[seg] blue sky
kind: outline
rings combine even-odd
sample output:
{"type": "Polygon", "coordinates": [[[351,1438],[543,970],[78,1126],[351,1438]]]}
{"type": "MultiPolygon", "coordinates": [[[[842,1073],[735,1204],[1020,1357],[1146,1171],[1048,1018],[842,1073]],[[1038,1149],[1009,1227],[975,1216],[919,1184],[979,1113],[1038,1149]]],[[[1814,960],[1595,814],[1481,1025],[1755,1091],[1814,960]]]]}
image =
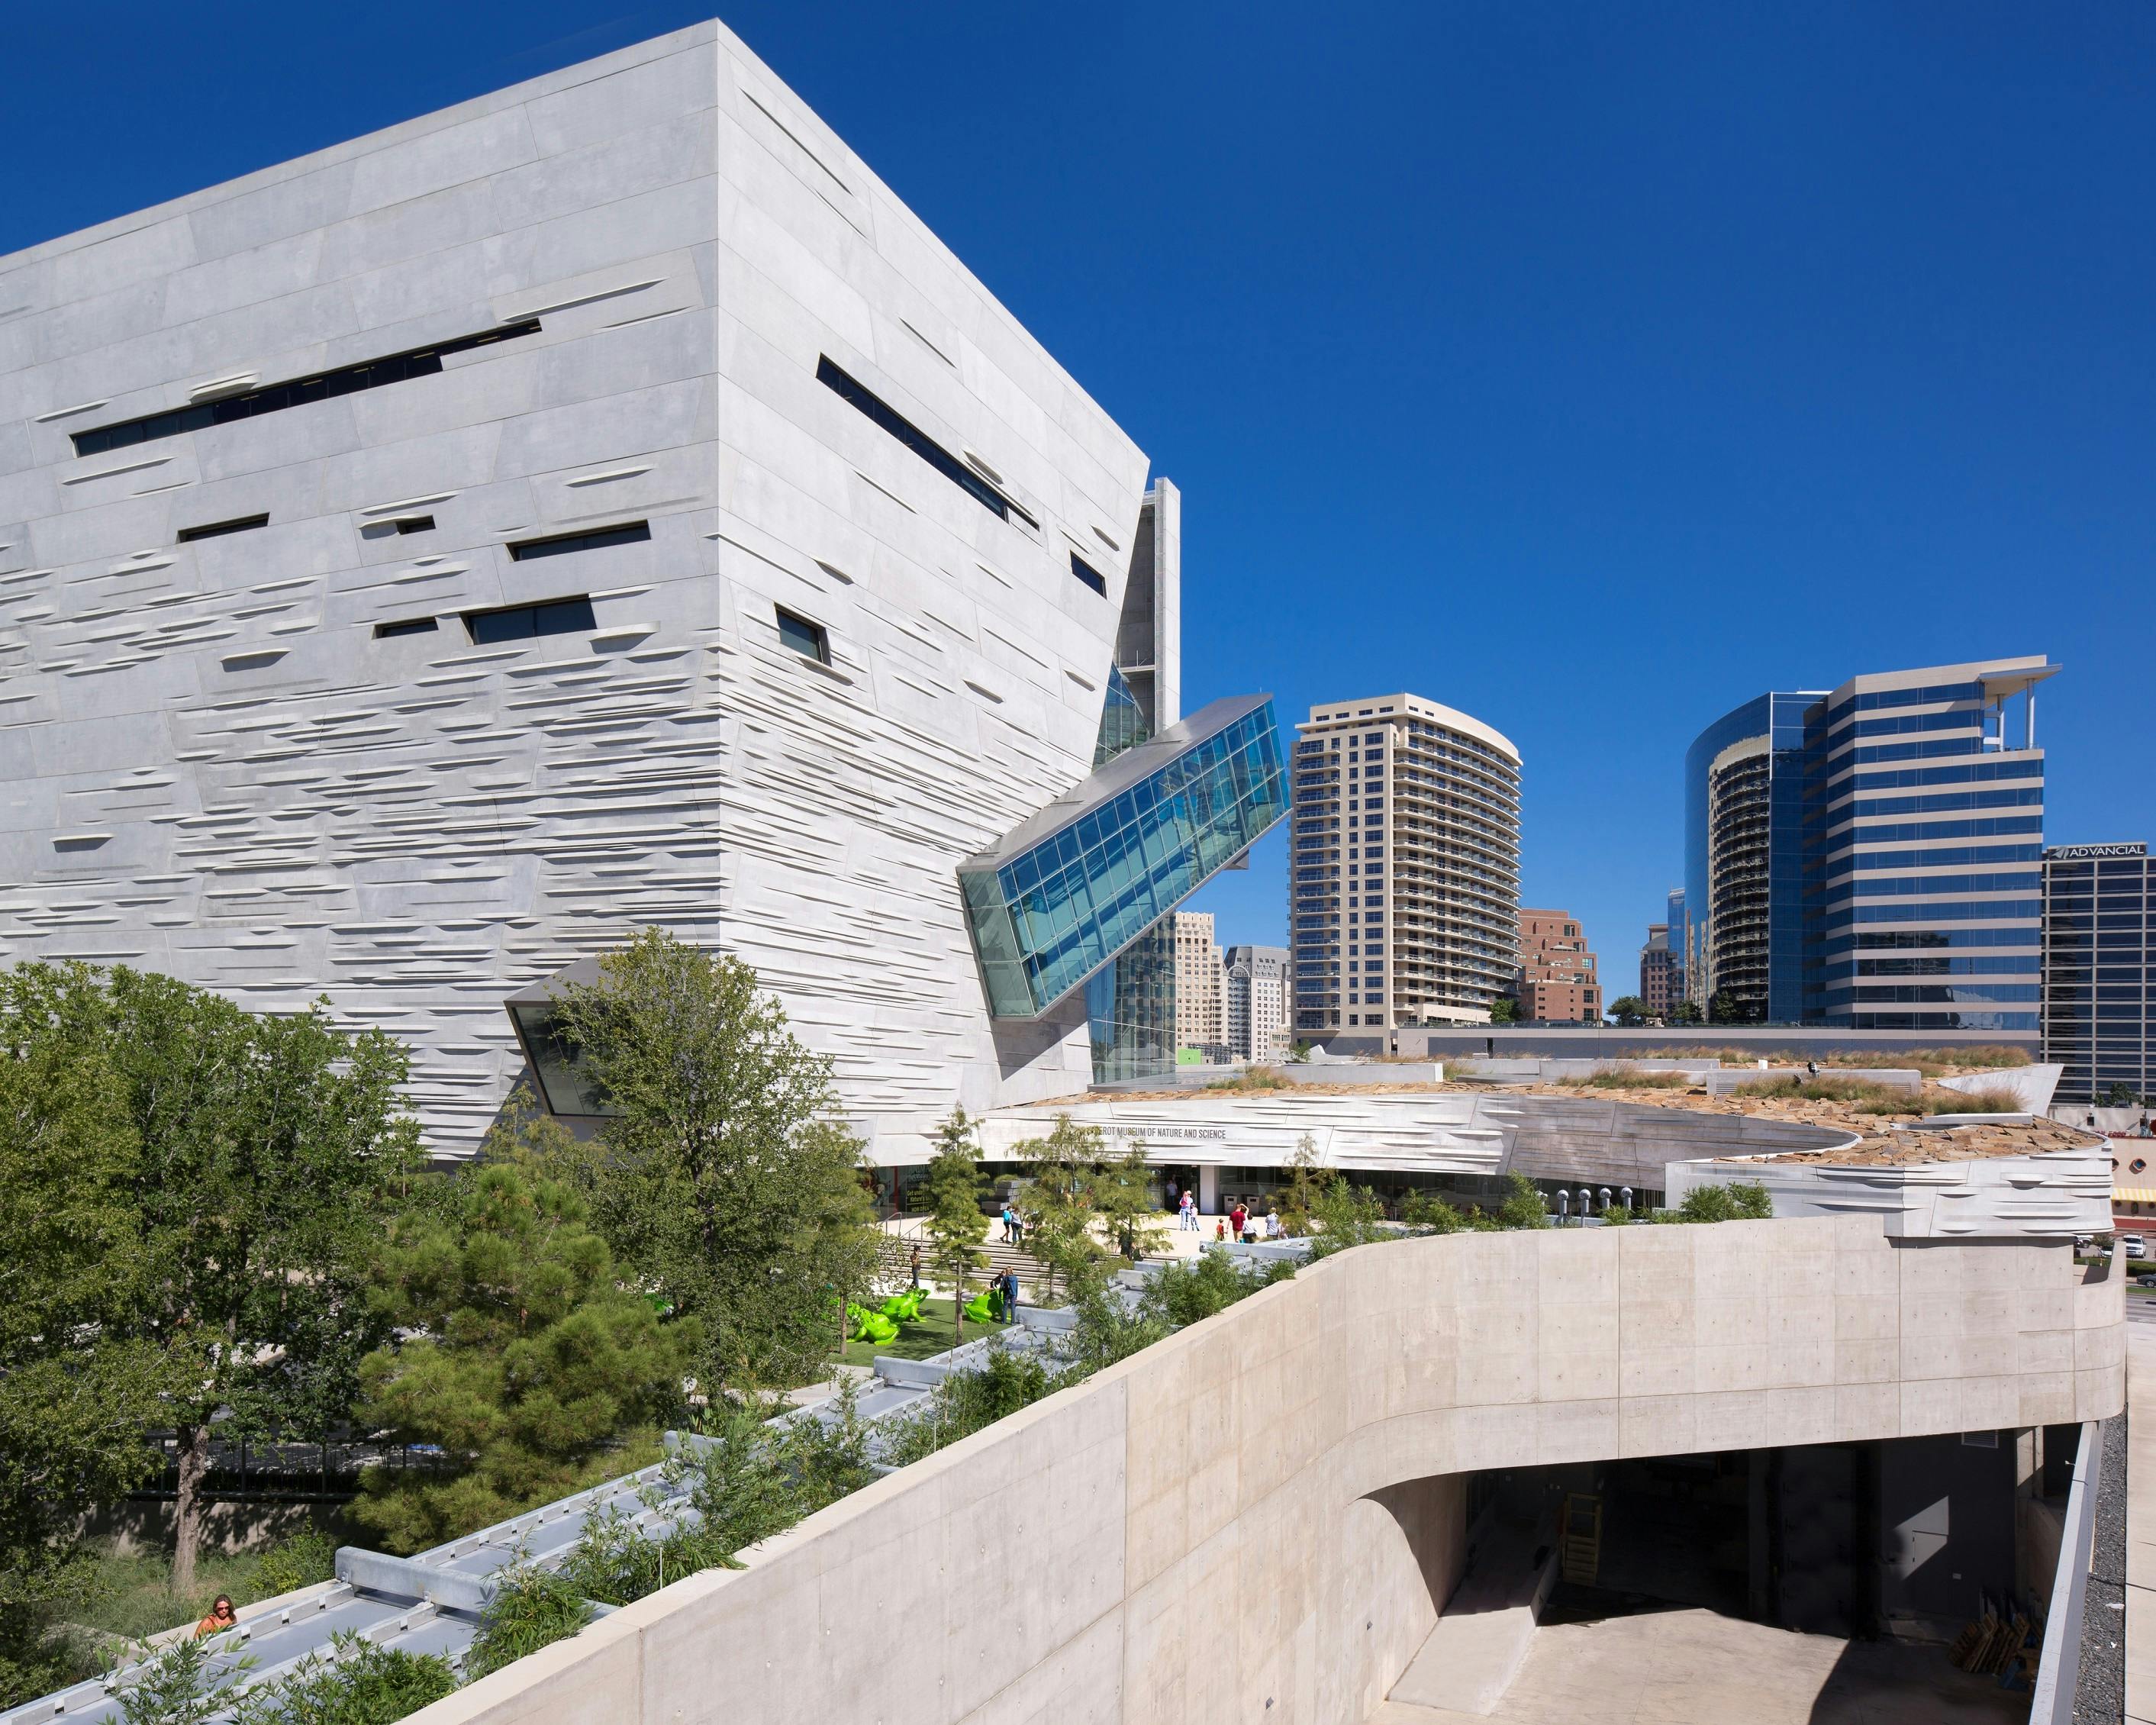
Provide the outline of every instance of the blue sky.
{"type": "MultiPolygon", "coordinates": [[[[1464,709],[1510,734],[1526,757],[1525,898],[1579,913],[1616,993],[1681,863],[1682,750],[1709,720],[1764,688],[1826,685],[1858,671],[2041,650],[2066,666],[2041,697],[2053,843],[2156,837],[2156,601],[2151,584],[2156,254],[2156,11],[2138,6],[1467,4],[823,4],[741,0],[726,19],[877,169],[1184,489],[1188,698],[1268,688],[1290,726],[1315,701],[1407,689],[1464,709]]],[[[2,253],[693,21],[700,8],[589,8],[547,0],[388,0],[339,8],[112,2],[10,14],[11,97],[0,109],[2,253]]],[[[1229,940],[1282,937],[1284,830],[1200,899],[1229,940]]]]}

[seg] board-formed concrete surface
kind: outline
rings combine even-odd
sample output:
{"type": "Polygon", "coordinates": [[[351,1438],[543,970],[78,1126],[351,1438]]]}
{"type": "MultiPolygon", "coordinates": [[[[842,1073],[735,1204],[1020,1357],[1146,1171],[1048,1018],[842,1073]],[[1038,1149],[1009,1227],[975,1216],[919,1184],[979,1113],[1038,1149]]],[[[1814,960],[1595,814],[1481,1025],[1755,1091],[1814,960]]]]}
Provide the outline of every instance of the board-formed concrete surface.
{"type": "Polygon", "coordinates": [[[415,1715],[422,1725],[700,1724],[1208,1725],[1209,1721],[1322,1725],[1370,1718],[1429,1634],[1460,1571],[1462,1475],[1479,1468],[2068,1423],[2115,1414],[2124,1399],[2122,1276],[2107,1267],[2079,1269],[2066,1245],[2022,1240],[1892,1242],[1865,1217],[1421,1238],[1346,1251],[841,1502],[748,1554],[745,1569],[696,1574],[415,1715]]]}

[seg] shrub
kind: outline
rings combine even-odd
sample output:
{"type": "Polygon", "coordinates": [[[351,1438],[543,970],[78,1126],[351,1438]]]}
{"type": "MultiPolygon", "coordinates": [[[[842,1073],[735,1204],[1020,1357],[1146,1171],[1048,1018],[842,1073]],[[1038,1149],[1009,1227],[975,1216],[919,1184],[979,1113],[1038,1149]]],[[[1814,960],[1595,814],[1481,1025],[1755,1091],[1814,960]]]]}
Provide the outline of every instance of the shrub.
{"type": "Polygon", "coordinates": [[[1740,1182],[1694,1189],[1675,1211],[1663,1213],[1679,1223],[1711,1223],[1737,1219],[1766,1219],[1774,1215],[1772,1199],[1763,1183],[1740,1182]]]}
{"type": "MultiPolygon", "coordinates": [[[[883,1454],[891,1466],[902,1466],[935,1452],[1045,1397],[1056,1386],[1062,1374],[1051,1374],[1039,1357],[998,1348],[982,1368],[950,1373],[937,1385],[920,1410],[886,1425],[882,1435],[883,1454]]],[[[1081,1307],[1081,1333],[1085,1331],[1087,1310],[1095,1307],[1092,1336],[1078,1335],[1081,1356],[1090,1348],[1096,1357],[1132,1337],[1118,1302],[1096,1293],[1081,1307]]],[[[1142,1337],[1127,1350],[1132,1352],[1167,1333],[1164,1323],[1139,1321],[1142,1337]]],[[[1100,1367],[1091,1362],[1069,1368],[1071,1378],[1082,1377],[1100,1367]]]]}
{"type": "Polygon", "coordinates": [[[588,1620],[589,1607],[567,1576],[521,1563],[506,1572],[482,1615],[477,1634],[465,1656],[465,1680],[474,1681],[551,1644],[577,1634],[588,1620]]]}
{"type": "Polygon", "coordinates": [[[1459,1231],[1468,1224],[1457,1208],[1441,1198],[1419,1191],[1411,1191],[1402,1207],[1403,1220],[1430,1233],[1442,1235],[1459,1231]]]}
{"type": "Polygon", "coordinates": [[[1275,1281],[1292,1278],[1296,1266],[1285,1259],[1260,1263],[1252,1260],[1247,1268],[1227,1253],[1208,1252],[1185,1264],[1170,1263],[1158,1274],[1145,1292],[1144,1303],[1149,1311],[1178,1328],[1202,1321],[1275,1281]]]}
{"type": "Polygon", "coordinates": [[[1537,1188],[1527,1178],[1516,1173],[1507,1176],[1508,1192],[1496,1214],[1496,1224],[1502,1230],[1542,1229],[1551,1225],[1544,1199],[1537,1188]]]}
{"type": "Polygon", "coordinates": [[[237,1636],[203,1639],[187,1636],[166,1645],[142,1661],[117,1691],[124,1725],[203,1725],[228,1704],[228,1692],[254,1663],[250,1656],[218,1670],[210,1666],[211,1656],[232,1653],[239,1644],[237,1636]]]}
{"type": "Polygon", "coordinates": [[[321,1528],[308,1527],[282,1538],[264,1550],[256,1561],[256,1585],[262,1597],[272,1597],[333,1579],[336,1542],[321,1528]]]}
{"type": "Polygon", "coordinates": [[[1368,1187],[1351,1186],[1344,1178],[1337,1174],[1321,1189],[1310,1207],[1317,1230],[1312,1237],[1312,1259],[1316,1260],[1347,1248],[1391,1236],[1379,1199],[1368,1187]]]}
{"type": "Polygon", "coordinates": [[[234,1712],[234,1725],[390,1725],[454,1691],[457,1679],[445,1659],[382,1647],[348,1631],[334,1635],[331,1654],[305,1660],[287,1677],[249,1693],[234,1712]]]}
{"type": "Polygon", "coordinates": [[[1279,1091],[1293,1087],[1292,1082],[1281,1075],[1264,1068],[1252,1067],[1236,1076],[1209,1082],[1203,1087],[1207,1091],[1248,1092],[1279,1091]]]}

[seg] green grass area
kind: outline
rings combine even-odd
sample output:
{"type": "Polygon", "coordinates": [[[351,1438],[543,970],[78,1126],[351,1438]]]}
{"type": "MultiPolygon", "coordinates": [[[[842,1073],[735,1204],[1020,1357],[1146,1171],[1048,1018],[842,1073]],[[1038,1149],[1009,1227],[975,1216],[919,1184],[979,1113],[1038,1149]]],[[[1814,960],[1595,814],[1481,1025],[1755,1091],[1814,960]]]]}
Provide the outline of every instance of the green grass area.
{"type": "MultiPolygon", "coordinates": [[[[847,1364],[868,1366],[878,1354],[911,1359],[926,1358],[957,1345],[952,1302],[948,1297],[930,1297],[923,1301],[921,1319],[901,1326],[896,1339],[881,1345],[865,1341],[849,1342],[841,1357],[847,1364]]],[[[1008,1326],[994,1322],[982,1322],[969,1319],[964,1327],[967,1339],[977,1339],[983,1334],[1000,1332],[1008,1326]]]]}
{"type": "Polygon", "coordinates": [[[239,1606],[328,1578],[334,1542],[326,1535],[304,1533],[256,1551],[234,1555],[204,1551],[198,1556],[195,1589],[183,1594],[172,1590],[170,1554],[162,1552],[117,1555],[109,1547],[95,1558],[91,1598],[65,1613],[71,1621],[95,1630],[136,1640],[203,1619],[218,1594],[225,1594],[239,1606]]]}

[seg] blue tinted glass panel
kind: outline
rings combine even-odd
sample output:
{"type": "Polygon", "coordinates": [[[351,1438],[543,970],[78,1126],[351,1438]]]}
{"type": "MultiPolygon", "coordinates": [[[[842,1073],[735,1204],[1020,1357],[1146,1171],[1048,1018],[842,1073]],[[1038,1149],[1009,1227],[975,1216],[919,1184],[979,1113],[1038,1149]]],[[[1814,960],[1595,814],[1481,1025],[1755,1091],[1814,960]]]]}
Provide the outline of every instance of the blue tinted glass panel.
{"type": "Polygon", "coordinates": [[[969,920],[994,1016],[1034,1016],[1046,1009],[1122,952],[1286,815],[1286,783],[1273,711],[1269,701],[1188,747],[1081,818],[993,869],[962,871],[969,920]]]}

